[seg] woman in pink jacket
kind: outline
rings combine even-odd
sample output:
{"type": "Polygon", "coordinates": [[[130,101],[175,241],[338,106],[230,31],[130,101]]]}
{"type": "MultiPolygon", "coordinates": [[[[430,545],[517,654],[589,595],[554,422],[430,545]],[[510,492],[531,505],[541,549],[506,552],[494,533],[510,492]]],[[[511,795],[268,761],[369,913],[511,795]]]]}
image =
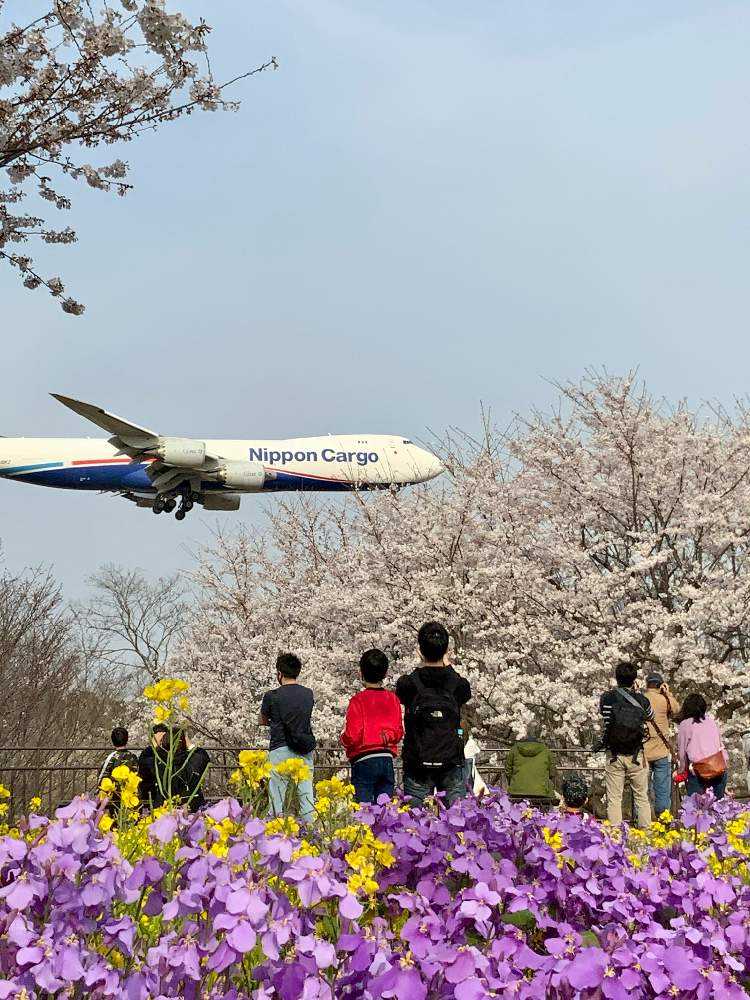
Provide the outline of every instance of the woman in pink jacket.
{"type": "Polygon", "coordinates": [[[714,718],[707,714],[707,703],[704,697],[697,693],[690,693],[683,703],[678,731],[678,771],[683,774],[690,768],[687,779],[687,794],[692,795],[712,789],[717,800],[725,795],[728,775],[727,767],[728,757],[719,728],[714,718]]]}

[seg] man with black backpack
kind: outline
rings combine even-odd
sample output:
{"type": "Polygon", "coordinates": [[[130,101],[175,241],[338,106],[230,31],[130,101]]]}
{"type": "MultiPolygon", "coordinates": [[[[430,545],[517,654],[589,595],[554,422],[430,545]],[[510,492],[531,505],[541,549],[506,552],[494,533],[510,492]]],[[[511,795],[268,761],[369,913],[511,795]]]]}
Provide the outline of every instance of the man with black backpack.
{"type": "Polygon", "coordinates": [[[607,817],[610,823],[617,825],[622,822],[622,805],[624,789],[629,786],[632,790],[635,810],[635,826],[646,829],[651,823],[651,811],[648,795],[649,772],[643,748],[649,735],[646,723],[654,720],[653,710],[647,697],[633,690],[638,668],[629,662],[622,662],[617,665],[615,673],[617,686],[601,695],[600,709],[603,719],[602,743],[608,758],[605,768],[605,780],[607,803],[607,817]]]}
{"type": "Polygon", "coordinates": [[[445,800],[449,805],[466,794],[463,742],[461,728],[461,709],[471,698],[471,689],[468,681],[457,673],[447,661],[449,638],[446,628],[438,622],[428,622],[421,627],[418,634],[418,645],[422,666],[398,679],[395,692],[405,707],[403,757],[405,795],[419,804],[436,791],[445,793],[445,800]]]}

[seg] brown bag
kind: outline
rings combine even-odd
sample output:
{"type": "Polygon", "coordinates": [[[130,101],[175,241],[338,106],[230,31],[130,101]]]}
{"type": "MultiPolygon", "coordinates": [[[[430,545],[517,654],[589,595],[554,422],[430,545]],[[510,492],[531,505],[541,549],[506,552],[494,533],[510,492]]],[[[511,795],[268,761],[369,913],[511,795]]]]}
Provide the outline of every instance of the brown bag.
{"type": "Polygon", "coordinates": [[[692,762],[692,766],[695,773],[699,778],[705,781],[710,781],[720,777],[726,772],[726,764],[722,750],[718,751],[703,760],[692,762]]]}

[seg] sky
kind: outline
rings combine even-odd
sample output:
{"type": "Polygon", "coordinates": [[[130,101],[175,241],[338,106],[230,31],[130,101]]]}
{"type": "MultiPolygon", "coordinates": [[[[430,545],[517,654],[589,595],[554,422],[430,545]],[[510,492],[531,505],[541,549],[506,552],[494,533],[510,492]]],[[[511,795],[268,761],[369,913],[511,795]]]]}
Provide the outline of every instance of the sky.
{"type": "MultiPolygon", "coordinates": [[[[81,242],[38,256],[45,273],[59,273],[88,310],[81,319],[64,315],[46,293],[23,290],[9,269],[0,269],[2,380],[0,435],[95,436],[87,423],[48,397],[51,390],[91,401],[161,433],[195,438],[264,437],[360,432],[395,433],[419,439],[452,426],[478,430],[482,402],[502,424],[514,413],[554,404],[553,382],[579,378],[591,366],[621,374],[636,366],[654,394],[730,402],[750,388],[748,247],[750,7],[745,3],[628,0],[556,2],[341,2],[337,0],[173,1],[187,13],[211,22],[211,60],[216,77],[226,80],[276,55],[280,69],[243,81],[231,91],[243,104],[237,114],[195,114],[125,147],[135,190],[124,199],[77,187],[71,219],[81,242]]],[[[72,597],[84,596],[87,577],[108,561],[159,575],[187,568],[216,525],[262,524],[268,500],[246,497],[238,514],[208,515],[196,510],[182,524],[109,497],[0,482],[0,535],[6,566],[50,565],[72,597]]]]}

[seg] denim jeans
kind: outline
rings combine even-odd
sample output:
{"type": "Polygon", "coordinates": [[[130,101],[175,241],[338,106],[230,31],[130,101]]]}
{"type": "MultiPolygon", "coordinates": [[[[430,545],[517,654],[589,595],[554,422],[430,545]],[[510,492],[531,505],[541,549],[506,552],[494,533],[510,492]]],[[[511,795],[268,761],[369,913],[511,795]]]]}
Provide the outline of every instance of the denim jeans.
{"type": "MultiPolygon", "coordinates": [[[[310,772],[311,778],[298,784],[298,789],[300,809],[300,818],[305,821],[310,821],[315,817],[312,779],[313,767],[313,754],[301,755],[295,753],[287,747],[283,746],[269,751],[269,759],[272,765],[276,765],[286,760],[296,758],[302,760],[307,766],[310,772]]],[[[272,770],[269,780],[269,793],[272,813],[275,817],[283,814],[288,785],[288,779],[272,770]]]]}
{"type": "Polygon", "coordinates": [[[412,776],[405,772],[403,784],[405,796],[413,800],[420,805],[424,804],[425,799],[436,791],[445,793],[444,802],[449,805],[467,795],[464,767],[463,763],[445,771],[437,773],[427,778],[412,776]]]}
{"type": "Polygon", "coordinates": [[[351,770],[356,801],[360,803],[375,803],[381,795],[393,796],[395,785],[395,778],[393,758],[389,756],[376,756],[353,762],[351,770]]]}
{"type": "Polygon", "coordinates": [[[649,785],[653,795],[655,817],[657,818],[665,811],[671,810],[672,786],[672,766],[670,757],[666,756],[649,762],[649,785]]]}
{"type": "Polygon", "coordinates": [[[706,781],[698,777],[691,768],[688,775],[686,791],[688,795],[700,794],[706,792],[709,788],[713,789],[714,795],[717,800],[723,798],[725,793],[728,779],[728,771],[725,771],[720,777],[706,781]]]}

